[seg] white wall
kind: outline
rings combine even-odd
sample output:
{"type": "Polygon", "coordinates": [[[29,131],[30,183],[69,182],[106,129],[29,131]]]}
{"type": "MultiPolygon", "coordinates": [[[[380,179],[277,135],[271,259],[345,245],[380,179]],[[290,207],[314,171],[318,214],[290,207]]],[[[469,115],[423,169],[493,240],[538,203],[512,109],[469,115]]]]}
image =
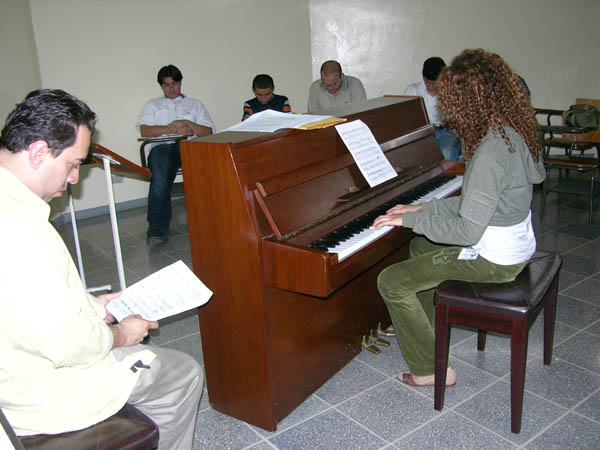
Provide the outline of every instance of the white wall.
{"type": "Polygon", "coordinates": [[[21,102],[27,93],[41,87],[41,82],[32,26],[31,15],[28,0],[0,0],[0,62],[0,111],[0,122],[3,126],[7,115],[17,103],[21,102]]]}
{"type": "MultiPolygon", "coordinates": [[[[600,97],[600,60],[597,56],[600,29],[597,25],[600,2],[592,0],[324,0],[29,0],[42,87],[62,88],[84,99],[99,115],[97,142],[136,162],[139,158],[134,123],[144,101],[161,93],[155,79],[158,68],[169,63],[177,65],[184,73],[183,92],[204,102],[220,130],[240,119],[242,101],[251,97],[250,83],[255,73],[264,72],[274,75],[277,91],[289,96],[294,111],[305,112],[308,87],[325,59],[339,59],[346,73],[361,77],[369,97],[402,92],[408,83],[419,80],[423,59],[439,54],[448,62],[464,48],[481,47],[498,52],[529,82],[534,106],[564,108],[577,97],[600,97]]],[[[0,55],[12,64],[3,64],[0,70],[9,70],[0,90],[5,97],[5,79],[9,80],[10,102],[0,98],[0,107],[20,101],[29,88],[35,88],[35,50],[27,42],[31,35],[23,18],[28,0],[1,0],[0,55]],[[19,13],[16,19],[5,15],[7,3],[9,14],[19,13]]],[[[83,181],[75,191],[77,209],[92,208],[107,204],[101,168],[83,170],[83,181]]],[[[118,203],[147,196],[147,183],[128,179],[114,187],[118,203]]],[[[53,202],[53,214],[63,211],[65,202],[53,202]]]]}
{"type": "MultiPolygon", "coordinates": [[[[155,78],[159,68],[167,64],[177,65],[183,73],[183,93],[204,102],[219,130],[241,120],[243,102],[252,97],[251,82],[256,73],[270,73],[274,78],[277,92],[287,95],[294,109],[305,111],[306,93],[311,80],[310,31],[307,0],[109,0],[30,0],[43,87],[62,88],[85,100],[99,116],[97,142],[135,162],[139,162],[139,147],[134,125],[143,103],[150,98],[163,95],[155,78]]],[[[106,204],[103,173],[100,168],[82,171],[83,180],[74,191],[78,210],[106,204]]],[[[147,197],[147,182],[125,179],[124,183],[115,185],[116,202],[147,197]]],[[[53,214],[65,207],[53,202],[53,214]]]]}
{"type": "Polygon", "coordinates": [[[339,59],[346,73],[358,76],[363,81],[368,97],[403,93],[407,84],[420,80],[423,60],[431,56],[440,56],[448,62],[465,48],[484,48],[500,54],[527,82],[532,92],[533,106],[548,108],[564,108],[573,103],[576,97],[598,98],[600,94],[600,59],[598,55],[600,2],[596,0],[397,0],[310,0],[313,77],[317,77],[320,65],[326,59],[339,59]]]}

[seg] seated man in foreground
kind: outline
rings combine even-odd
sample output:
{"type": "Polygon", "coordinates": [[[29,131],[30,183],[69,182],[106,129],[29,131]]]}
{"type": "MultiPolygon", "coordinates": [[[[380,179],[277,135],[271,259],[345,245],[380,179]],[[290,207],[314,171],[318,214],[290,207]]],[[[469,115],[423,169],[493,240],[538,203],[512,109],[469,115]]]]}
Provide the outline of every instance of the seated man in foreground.
{"type": "Polygon", "coordinates": [[[320,70],[320,79],[313,82],[309,90],[308,102],[307,107],[309,112],[350,104],[364,103],[367,99],[366,93],[362,83],[358,78],[343,74],[341,66],[339,62],[330,60],[323,63],[320,70]]]}
{"type": "Polygon", "coordinates": [[[0,136],[0,246],[3,250],[0,265],[3,281],[0,285],[0,346],[2,353],[0,364],[0,406],[18,435],[53,434],[82,429],[98,423],[119,411],[125,403],[131,403],[159,424],[160,449],[191,449],[198,406],[203,386],[203,373],[197,362],[187,355],[176,351],[138,343],[159,324],[132,314],[113,326],[114,318],[105,308],[120,292],[95,297],[86,292],[66,245],[49,221],[51,199],[62,195],[68,185],[78,183],[80,165],[87,157],[96,117],[86,104],[61,90],[40,90],[31,92],[9,115],[0,136]]]}
{"type": "Polygon", "coordinates": [[[287,113],[292,112],[290,104],[286,96],[274,94],[274,82],[271,76],[266,74],[259,74],[254,77],[252,84],[252,89],[256,97],[246,101],[243,106],[243,114],[242,121],[246,119],[256,112],[260,112],[266,110],[272,110],[287,113]]]}
{"type": "Polygon", "coordinates": [[[443,59],[439,57],[431,57],[424,62],[422,70],[422,81],[411,84],[406,88],[405,93],[407,95],[423,97],[430,123],[434,125],[436,129],[434,137],[446,160],[458,160],[461,153],[461,145],[454,132],[442,126],[443,118],[437,106],[437,94],[436,90],[438,78],[446,65],[443,59]]]}
{"type": "MultiPolygon", "coordinates": [[[[158,73],[157,80],[165,96],[148,100],[141,111],[136,126],[142,137],[156,137],[166,134],[176,134],[194,137],[199,137],[212,134],[215,130],[214,124],[204,105],[200,101],[184,96],[181,92],[182,75],[178,68],[172,65],[161,67],[158,73]]],[[[178,170],[181,166],[180,149],[177,141],[169,141],[153,145],[148,160],[148,166],[152,173],[149,191],[147,219],[149,226],[147,232],[147,244],[153,245],[167,240],[171,218],[171,190],[178,170]]]]}

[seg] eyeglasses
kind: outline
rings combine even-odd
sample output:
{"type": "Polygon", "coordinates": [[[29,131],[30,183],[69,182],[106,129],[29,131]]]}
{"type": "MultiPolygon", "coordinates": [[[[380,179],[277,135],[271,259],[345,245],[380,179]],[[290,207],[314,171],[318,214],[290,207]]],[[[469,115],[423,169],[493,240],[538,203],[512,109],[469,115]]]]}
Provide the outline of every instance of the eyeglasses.
{"type": "Polygon", "coordinates": [[[161,83],[161,86],[164,88],[168,88],[177,87],[181,85],[181,81],[175,81],[171,83],[161,83]]]}
{"type": "Polygon", "coordinates": [[[339,80],[329,84],[327,84],[323,82],[321,82],[321,86],[326,89],[336,89],[341,84],[342,80],[341,79],[339,80]]]}

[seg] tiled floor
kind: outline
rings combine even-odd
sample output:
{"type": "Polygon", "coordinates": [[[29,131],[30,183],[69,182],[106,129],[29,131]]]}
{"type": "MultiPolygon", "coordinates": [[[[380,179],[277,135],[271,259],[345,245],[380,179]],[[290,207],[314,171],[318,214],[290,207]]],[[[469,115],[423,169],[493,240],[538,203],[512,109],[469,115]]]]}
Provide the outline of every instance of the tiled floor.
{"type": "MultiPolygon", "coordinates": [[[[526,449],[569,448],[600,449],[600,215],[595,212],[593,225],[587,225],[587,203],[584,198],[548,196],[546,215],[541,220],[538,215],[540,197],[537,191],[534,203],[534,223],[539,249],[557,251],[563,254],[554,356],[551,367],[542,365],[542,320],[537,320],[530,333],[522,430],[518,435],[510,433],[509,386],[509,338],[490,335],[485,353],[477,352],[475,335],[472,331],[452,329],[451,362],[459,374],[459,384],[447,390],[444,411],[433,410],[433,388],[410,388],[396,381],[395,374],[406,367],[395,341],[378,356],[364,351],[280,423],[276,433],[266,432],[212,410],[205,390],[198,415],[194,449],[361,449],[522,448],[526,449]]],[[[171,237],[162,247],[148,248],[144,241],[146,226],[144,208],[119,212],[119,223],[128,285],[179,259],[191,265],[184,200],[175,203],[171,237]]],[[[79,221],[79,229],[88,287],[109,283],[118,286],[108,215],[79,221]]],[[[198,323],[194,311],[161,322],[160,330],[151,337],[154,344],[187,352],[203,363],[198,323]]],[[[66,242],[72,247],[70,225],[60,227],[66,242]]]]}

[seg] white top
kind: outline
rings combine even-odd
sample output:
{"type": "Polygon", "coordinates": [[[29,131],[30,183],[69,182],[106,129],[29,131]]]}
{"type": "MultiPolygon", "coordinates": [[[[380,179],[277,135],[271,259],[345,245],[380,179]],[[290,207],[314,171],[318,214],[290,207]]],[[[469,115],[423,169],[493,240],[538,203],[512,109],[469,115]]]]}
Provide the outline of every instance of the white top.
{"type": "Polygon", "coordinates": [[[525,220],[515,225],[505,227],[488,225],[483,235],[478,243],[472,247],[480,250],[480,255],[493,263],[501,265],[512,265],[521,263],[528,260],[534,253],[536,249],[536,241],[531,222],[531,210],[528,216],[525,220]]]}
{"type": "Polygon", "coordinates": [[[442,124],[442,116],[437,106],[437,96],[431,96],[427,91],[424,81],[421,81],[416,83],[411,84],[407,87],[405,91],[405,95],[418,96],[423,97],[428,116],[431,124],[442,124]]]}
{"type": "Polygon", "coordinates": [[[152,126],[159,125],[167,125],[175,120],[189,120],[199,125],[210,127],[214,133],[216,129],[214,124],[205,106],[198,100],[182,95],[174,99],[170,99],[166,97],[160,97],[152,99],[146,102],[140,113],[135,127],[140,133],[140,125],[147,125],[152,126]]]}

